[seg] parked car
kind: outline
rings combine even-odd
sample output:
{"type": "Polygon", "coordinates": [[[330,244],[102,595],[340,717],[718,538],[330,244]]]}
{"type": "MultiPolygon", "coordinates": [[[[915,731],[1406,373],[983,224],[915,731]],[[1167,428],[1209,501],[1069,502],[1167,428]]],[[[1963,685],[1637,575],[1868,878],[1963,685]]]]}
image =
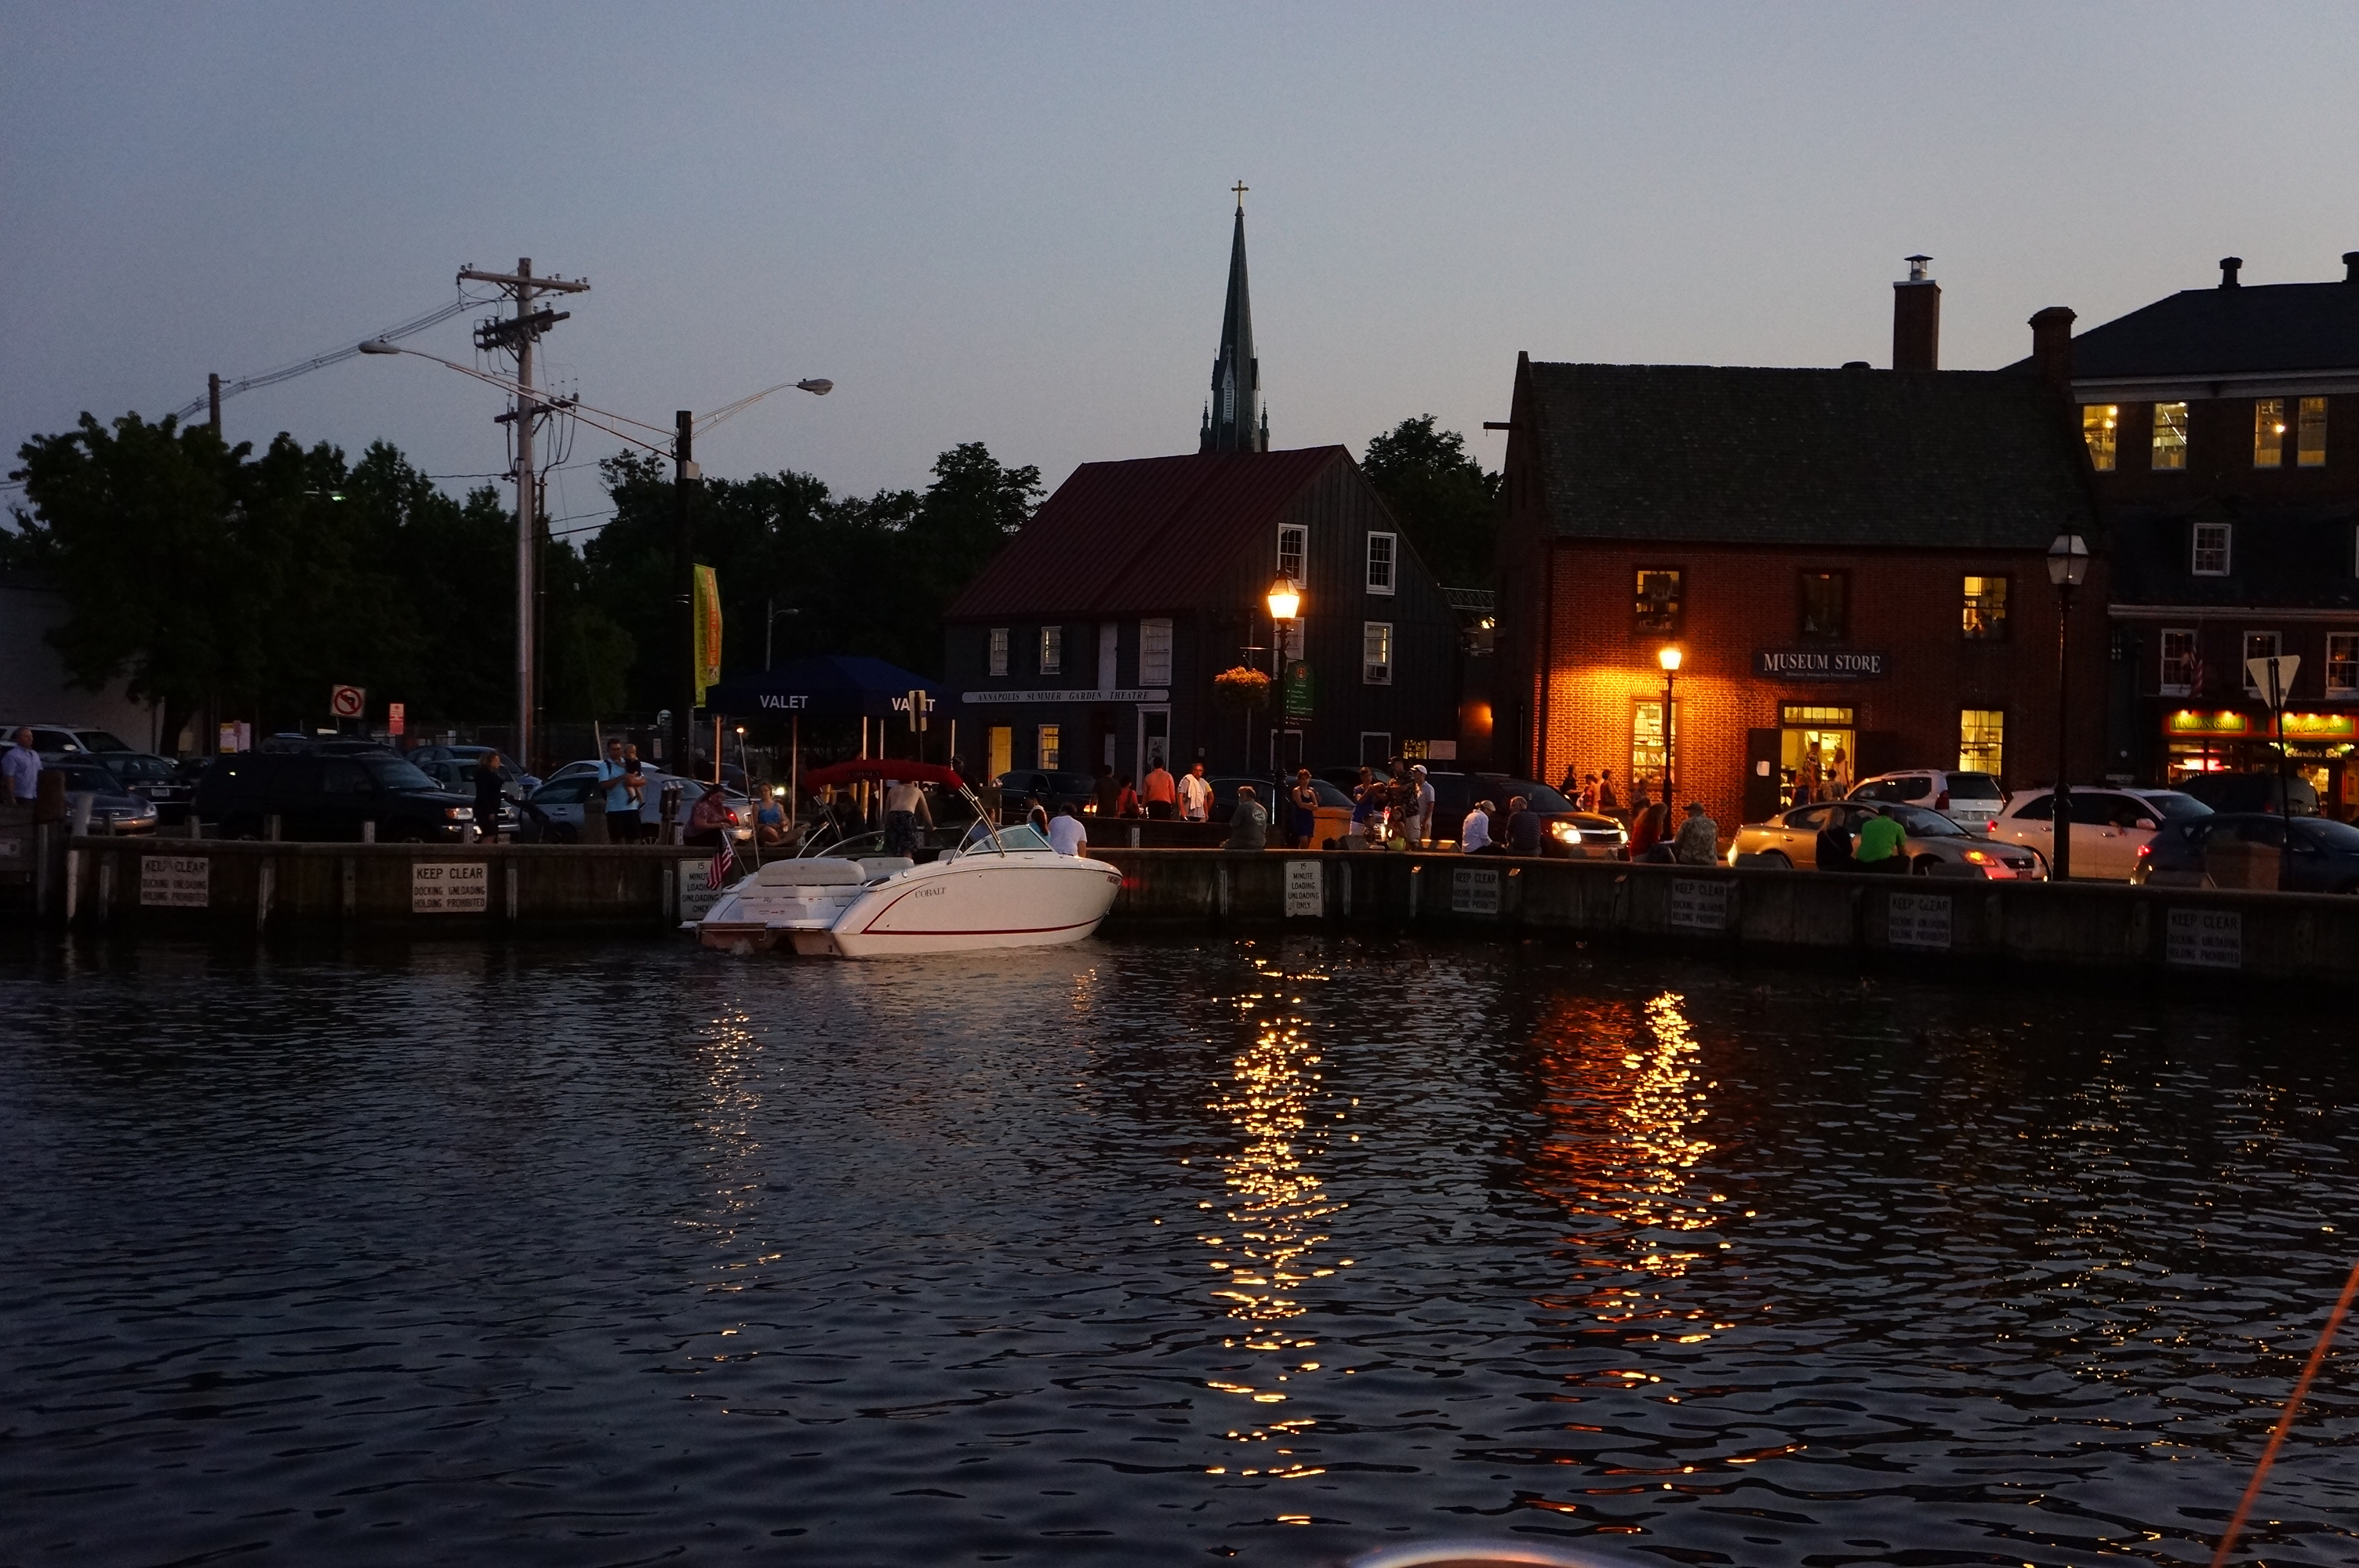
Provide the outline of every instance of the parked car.
{"type": "Polygon", "coordinates": [[[376,837],[383,841],[460,841],[473,825],[473,797],[450,792],[408,762],[388,754],[326,756],[297,752],[253,752],[220,756],[207,771],[192,803],[196,814],[227,838],[261,838],[268,816],[279,817],[281,837],[291,840],[353,841],[362,838],[364,823],[375,822],[376,837]]]}
{"type": "Polygon", "coordinates": [[[2299,777],[2283,780],[2274,772],[2245,773],[2221,772],[2195,774],[2177,788],[2218,813],[2264,813],[2279,815],[2317,816],[2319,804],[2316,789],[2299,777]]]}
{"type": "Polygon", "coordinates": [[[995,781],[1001,793],[1001,810],[1004,818],[1019,819],[1037,796],[1053,816],[1061,806],[1071,804],[1082,810],[1093,812],[1096,796],[1094,778],[1086,773],[1071,771],[1017,769],[1003,773],[995,781]]]}
{"type": "Polygon", "coordinates": [[[1889,802],[1911,805],[1939,812],[1969,829],[1985,831],[2005,807],[2007,797],[1995,777],[1985,773],[1922,769],[1885,773],[1858,782],[1845,798],[1852,800],[1889,802]]]}
{"type": "Polygon", "coordinates": [[[33,732],[35,750],[43,753],[76,754],[130,752],[135,749],[108,731],[89,727],[13,720],[0,728],[0,742],[13,743],[18,729],[30,729],[33,732]]]}
{"type": "Polygon", "coordinates": [[[2290,820],[2274,813],[2219,813],[2168,822],[2139,849],[2130,881],[2139,885],[2173,886],[2246,885],[2216,874],[2225,870],[2225,856],[2217,857],[2223,847],[2234,843],[2259,852],[2245,859],[2245,865],[2261,867],[2265,886],[2283,886],[2286,891],[2345,894],[2359,892],[2359,827],[2328,818],[2298,816],[2290,820]],[[2291,861],[2282,863],[2283,881],[2278,882],[2276,871],[2288,841],[2292,850],[2291,861]]]}
{"type": "MultiPolygon", "coordinates": [[[[499,831],[503,837],[514,837],[520,830],[524,816],[516,802],[530,797],[541,782],[511,767],[504,767],[498,772],[506,801],[500,812],[499,831]]],[[[430,759],[423,762],[411,762],[447,790],[473,798],[477,775],[481,770],[480,759],[430,759]]]]}
{"type": "Polygon", "coordinates": [[[1544,855],[1577,859],[1626,859],[1628,839],[1625,825],[1611,816],[1583,811],[1559,791],[1537,781],[1485,772],[1470,773],[1435,772],[1427,775],[1435,791],[1435,838],[1455,841],[1468,811],[1480,800],[1493,800],[1501,813],[1494,832],[1504,837],[1510,799],[1520,795],[1542,819],[1544,855]]]}
{"type": "Polygon", "coordinates": [[[2046,880],[2045,860],[2033,849],[1993,843],[1942,814],[1906,804],[1847,800],[1795,806],[1767,823],[1743,826],[1727,855],[1730,865],[1777,870],[1816,868],[1818,834],[1832,826],[1842,827],[1855,844],[1861,826],[1872,816],[1887,816],[1897,821],[1905,832],[1902,849],[1911,874],[1973,877],[1990,880],[2046,880]]]}
{"type": "MultiPolygon", "coordinates": [[[[531,805],[546,822],[538,830],[550,842],[579,842],[586,802],[602,788],[594,773],[581,773],[551,778],[527,796],[531,805]]],[[[679,780],[654,768],[645,768],[646,790],[641,813],[643,822],[652,825],[659,821],[661,795],[666,784],[677,782],[682,786],[680,811],[683,818],[707,786],[696,780],[679,780]]],[[[724,788],[724,797],[734,815],[732,838],[742,843],[754,837],[754,805],[745,794],[724,788]]]]}
{"type": "MultiPolygon", "coordinates": [[[[1282,842],[1281,828],[1287,818],[1282,813],[1290,811],[1291,779],[1286,782],[1287,794],[1281,795],[1275,779],[1238,775],[1210,778],[1214,795],[1209,819],[1219,824],[1232,820],[1241,784],[1253,785],[1257,799],[1270,813],[1269,843],[1282,842]]],[[[1352,803],[1348,795],[1331,783],[1314,776],[1313,785],[1319,795],[1319,805],[1314,813],[1315,826],[1309,848],[1341,848],[1349,827],[1352,803]]]]}
{"type": "Polygon", "coordinates": [[[69,755],[83,758],[106,769],[125,787],[125,792],[154,804],[160,824],[174,827],[185,821],[195,787],[173,762],[148,752],[108,751],[92,753],[56,754],[61,759],[69,755]]]}
{"type": "MultiPolygon", "coordinates": [[[[2212,807],[2179,791],[2105,786],[2071,789],[2071,877],[2075,880],[2129,881],[2137,862],[2137,852],[2167,821],[2181,821],[2211,815],[2212,807]]],[[[2053,791],[2040,788],[2016,794],[1988,831],[1994,838],[2035,849],[2052,864],[2054,845],[2053,791]]]]}
{"type": "Polygon", "coordinates": [[[92,830],[116,834],[154,833],[158,824],[158,811],[154,803],[131,793],[129,787],[89,753],[71,755],[60,753],[43,757],[44,769],[61,773],[71,812],[75,796],[89,795],[92,805],[90,822],[92,830]]]}

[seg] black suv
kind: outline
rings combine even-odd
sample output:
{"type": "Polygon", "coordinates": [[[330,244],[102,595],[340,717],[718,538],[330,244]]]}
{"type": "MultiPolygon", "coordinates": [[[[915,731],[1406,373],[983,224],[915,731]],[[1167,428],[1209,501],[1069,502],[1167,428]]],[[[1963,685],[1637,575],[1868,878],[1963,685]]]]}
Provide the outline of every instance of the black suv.
{"type": "Polygon", "coordinates": [[[447,791],[414,765],[386,753],[336,756],[294,753],[251,752],[220,756],[206,772],[192,802],[195,814],[228,838],[259,838],[269,815],[281,817],[281,838],[296,841],[360,840],[364,823],[375,821],[380,841],[459,841],[473,824],[473,798],[447,791]]]}

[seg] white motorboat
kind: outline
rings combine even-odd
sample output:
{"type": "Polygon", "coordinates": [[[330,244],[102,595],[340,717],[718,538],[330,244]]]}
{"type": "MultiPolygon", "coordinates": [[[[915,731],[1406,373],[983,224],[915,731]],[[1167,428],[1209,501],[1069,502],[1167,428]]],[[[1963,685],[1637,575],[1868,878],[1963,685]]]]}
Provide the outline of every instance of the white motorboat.
{"type": "MultiPolygon", "coordinates": [[[[977,806],[979,819],[958,848],[924,865],[900,856],[821,852],[769,862],[726,889],[696,928],[703,946],[739,953],[788,947],[800,954],[862,957],[1066,945],[1087,938],[1109,913],[1123,879],[1118,870],[1101,861],[1057,853],[1031,827],[995,827],[977,806]]],[[[873,762],[827,771],[849,770],[963,785],[950,770],[906,762],[881,769],[873,762]]]]}

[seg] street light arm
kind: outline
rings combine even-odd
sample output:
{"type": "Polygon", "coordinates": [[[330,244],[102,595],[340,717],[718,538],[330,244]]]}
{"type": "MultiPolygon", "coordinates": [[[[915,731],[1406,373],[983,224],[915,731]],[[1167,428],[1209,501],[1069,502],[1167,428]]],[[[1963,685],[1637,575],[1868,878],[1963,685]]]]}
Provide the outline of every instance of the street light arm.
{"type": "Polygon", "coordinates": [[[816,395],[824,395],[832,390],[833,382],[823,379],[808,378],[798,382],[780,384],[759,391],[696,418],[693,427],[696,434],[702,434],[777,391],[792,388],[810,392],[816,395]]]}
{"type": "Polygon", "coordinates": [[[515,380],[379,339],[360,343],[358,352],[374,355],[393,354],[422,358],[464,374],[525,401],[573,415],[596,428],[660,456],[672,455],[669,443],[658,444],[601,422],[607,418],[654,431],[659,428],[575,400],[558,401],[546,398],[541,393],[526,389],[515,380]]]}

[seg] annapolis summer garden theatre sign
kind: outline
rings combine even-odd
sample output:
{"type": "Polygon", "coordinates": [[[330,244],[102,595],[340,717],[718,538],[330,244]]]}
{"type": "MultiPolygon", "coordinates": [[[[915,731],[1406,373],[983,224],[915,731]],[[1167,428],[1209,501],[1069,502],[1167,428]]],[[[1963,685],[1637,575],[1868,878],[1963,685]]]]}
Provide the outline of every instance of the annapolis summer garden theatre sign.
{"type": "Polygon", "coordinates": [[[1756,677],[1788,680],[1852,680],[1885,678],[1888,672],[1887,655],[1884,653],[1823,649],[1756,650],[1753,657],[1756,677]]]}

